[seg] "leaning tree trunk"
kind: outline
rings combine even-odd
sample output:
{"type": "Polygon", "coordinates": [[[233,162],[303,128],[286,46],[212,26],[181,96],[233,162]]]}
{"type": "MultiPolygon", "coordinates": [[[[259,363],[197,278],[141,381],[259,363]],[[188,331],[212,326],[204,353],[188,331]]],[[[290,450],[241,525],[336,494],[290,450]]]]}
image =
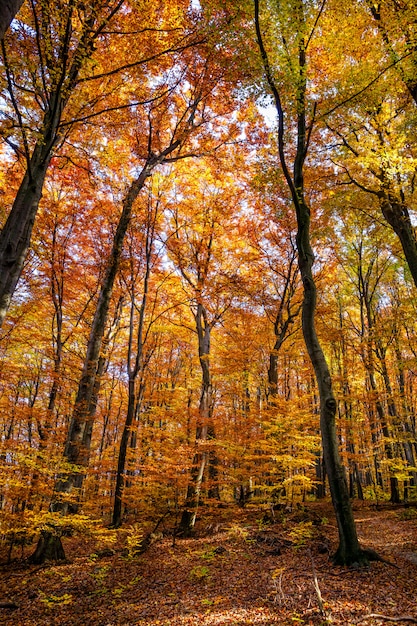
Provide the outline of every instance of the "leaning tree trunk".
{"type": "Polygon", "coordinates": [[[401,243],[407,263],[415,285],[417,288],[417,242],[415,232],[407,207],[392,197],[388,196],[383,198],[381,208],[383,214],[385,218],[391,226],[398,237],[401,243]]]}
{"type": "MultiPolygon", "coordinates": [[[[8,217],[0,235],[0,327],[2,326],[22,271],[29,247],[34,224],[37,213],[48,168],[56,147],[59,142],[59,128],[61,117],[72,90],[76,83],[77,76],[82,62],[83,55],[79,55],[79,59],[71,65],[72,79],[71,84],[66,85],[67,93],[63,95],[64,76],[61,83],[47,95],[48,107],[44,114],[42,127],[39,131],[39,139],[35,145],[31,156],[27,145],[26,130],[21,126],[25,148],[26,160],[26,171],[8,217]]],[[[6,61],[6,74],[10,93],[13,98],[13,88],[9,69],[6,61]]],[[[64,44],[62,44],[60,62],[66,53],[64,44]]],[[[3,45],[3,55],[6,60],[5,49],[3,45]]]]}
{"type": "Polygon", "coordinates": [[[34,151],[29,167],[23,179],[7,220],[0,234],[0,328],[6,315],[26,258],[30,243],[34,224],[40,201],[45,177],[52,154],[38,145],[34,151]]]}
{"type": "MultiPolygon", "coordinates": [[[[51,47],[47,54],[50,60],[54,58],[54,66],[48,79],[44,81],[44,90],[38,97],[47,104],[41,126],[36,133],[37,141],[30,154],[30,142],[14,93],[15,89],[13,73],[8,64],[4,39],[1,43],[8,91],[16,113],[16,124],[22,135],[22,147],[26,160],[26,171],[7,220],[0,235],[0,328],[4,320],[20,276],[30,243],[34,223],[38,209],[48,168],[57,146],[62,139],[60,126],[62,115],[77,84],[80,70],[91,57],[95,49],[95,40],[108,21],[120,10],[122,2],[106,16],[100,16],[102,6],[81,24],[77,42],[72,41],[75,8],[73,1],[67,4],[63,27],[56,30],[51,24],[49,11],[44,11],[44,5],[35,17],[34,27],[37,44],[44,39],[51,47]]],[[[13,17],[13,12],[19,8],[19,0],[0,0],[0,40],[2,38],[1,28],[7,28],[8,19],[13,17]]]]}

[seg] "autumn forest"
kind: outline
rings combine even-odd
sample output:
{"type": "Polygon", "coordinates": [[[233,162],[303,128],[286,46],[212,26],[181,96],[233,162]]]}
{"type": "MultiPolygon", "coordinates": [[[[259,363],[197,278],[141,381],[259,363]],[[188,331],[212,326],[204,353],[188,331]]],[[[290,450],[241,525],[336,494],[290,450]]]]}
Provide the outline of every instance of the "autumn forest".
{"type": "Polygon", "coordinates": [[[332,502],[338,533],[334,562],[341,565],[364,564],[379,557],[358,542],[351,501],[399,504],[417,501],[417,241],[416,237],[417,9],[412,0],[225,0],[159,0],[26,0],[1,39],[0,142],[0,483],[1,537],[11,548],[18,539],[31,537],[31,563],[65,560],[65,535],[126,527],[156,530],[163,519],[177,540],[191,536],[199,519],[222,507],[238,511],[255,506],[274,511],[324,500],[332,502]]]}

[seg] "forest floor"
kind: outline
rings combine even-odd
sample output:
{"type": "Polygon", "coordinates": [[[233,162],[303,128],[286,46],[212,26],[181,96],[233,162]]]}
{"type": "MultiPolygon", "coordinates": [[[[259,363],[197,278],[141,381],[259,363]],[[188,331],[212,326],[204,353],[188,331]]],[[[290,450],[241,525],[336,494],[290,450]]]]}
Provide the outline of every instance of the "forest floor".
{"type": "Polygon", "coordinates": [[[337,548],[337,531],[331,507],[325,503],[312,503],[291,512],[278,512],[273,520],[269,512],[258,509],[219,509],[211,520],[202,518],[198,523],[195,538],[173,540],[172,536],[157,539],[144,554],[133,556],[122,549],[123,531],[119,531],[119,543],[111,550],[103,550],[91,539],[63,538],[68,561],[58,565],[51,563],[41,566],[29,565],[17,548],[10,564],[6,564],[7,548],[0,555],[0,623],[12,626],[125,626],[304,625],[372,625],[417,623],[417,508],[370,507],[355,503],[355,516],[362,545],[375,550],[394,566],[383,562],[372,562],[368,568],[345,568],[333,566],[328,555],[337,548]],[[320,610],[319,593],[323,599],[320,610]]]}

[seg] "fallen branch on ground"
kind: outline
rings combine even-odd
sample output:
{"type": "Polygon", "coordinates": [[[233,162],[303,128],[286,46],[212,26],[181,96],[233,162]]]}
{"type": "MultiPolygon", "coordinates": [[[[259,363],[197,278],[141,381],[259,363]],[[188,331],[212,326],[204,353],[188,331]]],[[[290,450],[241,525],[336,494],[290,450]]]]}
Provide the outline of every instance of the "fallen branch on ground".
{"type": "Polygon", "coordinates": [[[370,618],[378,619],[382,619],[394,622],[398,622],[405,621],[415,623],[417,623],[417,619],[416,617],[404,615],[405,616],[389,616],[381,614],[372,613],[357,620],[353,623],[357,624],[370,618]]]}
{"type": "Polygon", "coordinates": [[[321,615],[326,621],[329,620],[329,616],[327,612],[324,607],[324,603],[322,597],[321,592],[318,581],[314,562],[311,550],[309,550],[312,568],[313,578],[313,582],[317,597],[318,601],[319,608],[321,615]]]}

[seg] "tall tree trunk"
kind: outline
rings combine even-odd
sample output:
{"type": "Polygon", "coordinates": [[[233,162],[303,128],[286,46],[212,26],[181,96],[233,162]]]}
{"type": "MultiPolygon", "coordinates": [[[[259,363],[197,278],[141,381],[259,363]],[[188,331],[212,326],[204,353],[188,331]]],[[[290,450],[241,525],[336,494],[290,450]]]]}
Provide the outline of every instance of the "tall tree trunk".
{"type": "Polygon", "coordinates": [[[318,385],[320,401],[320,424],[324,459],[339,532],[339,546],[334,557],[335,562],[341,564],[362,563],[368,560],[366,553],[361,549],[359,544],[345,476],[339,453],[335,418],[337,405],[332,389],[332,383],[329,369],[315,330],[316,287],[312,272],[314,257],[310,241],[310,210],[305,200],[303,168],[308,148],[308,139],[306,127],[306,85],[307,75],[304,33],[305,26],[303,5],[301,0],[296,2],[294,8],[294,22],[298,37],[298,64],[299,74],[295,101],[297,113],[297,143],[292,177],[288,168],[284,148],[284,112],[279,91],[276,84],[263,41],[259,18],[259,0],[255,0],[255,25],[257,38],[267,80],[273,95],[278,116],[278,149],[281,166],[290,192],[297,219],[297,241],[298,261],[304,292],[302,308],[302,326],[304,339],[318,385]]]}
{"type": "MultiPolygon", "coordinates": [[[[74,489],[81,490],[84,476],[89,460],[92,431],[95,415],[96,399],[100,382],[99,374],[100,354],[112,296],[114,284],[118,269],[123,248],[124,239],[130,222],[134,202],[152,170],[147,163],[131,186],[125,198],[122,211],[114,239],[111,253],[101,288],[88,342],[86,355],[64,450],[64,458],[71,464],[77,467],[77,471],[66,475],[58,479],[55,486],[55,495],[50,505],[50,510],[64,515],[71,512],[76,512],[78,508],[75,498],[71,497],[71,506],[68,500],[74,489]]],[[[61,544],[60,538],[51,534],[51,536],[41,536],[36,550],[30,559],[34,563],[41,563],[46,559],[49,552],[61,553],[59,548],[54,549],[50,544],[54,542],[61,544]]]]}
{"type": "MultiPolygon", "coordinates": [[[[101,287],[88,342],[86,355],[64,450],[64,457],[71,464],[77,467],[77,471],[59,478],[55,486],[55,496],[50,506],[51,512],[58,511],[62,514],[78,508],[77,503],[70,506],[61,495],[70,494],[75,489],[81,489],[90,454],[91,438],[100,379],[99,365],[101,348],[116,277],[119,267],[126,235],[131,219],[134,203],[149,177],[157,166],[168,161],[173,162],[186,156],[175,154],[183,145],[193,130],[195,115],[201,99],[196,97],[189,104],[183,118],[185,122],[182,128],[179,124],[173,133],[178,132],[178,137],[172,136],[166,147],[158,153],[152,152],[152,140],[153,132],[151,120],[149,130],[148,153],[145,164],[137,176],[132,182],[124,199],[121,213],[114,238],[112,248],[101,287]],[[187,111],[189,114],[187,119],[185,115],[187,111]]],[[[37,550],[33,558],[38,562],[42,562],[46,552],[37,550]]],[[[122,6],[123,0],[119,0],[116,11],[122,6]]],[[[84,44],[89,48],[93,43],[92,39],[89,44],[84,44]]],[[[79,66],[73,70],[78,72],[79,66]]]]}
{"type": "Polygon", "coordinates": [[[129,384],[128,405],[126,417],[119,448],[117,468],[113,511],[112,516],[112,527],[117,528],[122,524],[122,511],[123,507],[122,498],[124,486],[124,476],[128,443],[132,424],[134,420],[135,414],[136,399],[135,378],[129,380],[129,384]]]}
{"type": "Polygon", "coordinates": [[[275,342],[272,350],[269,356],[268,381],[269,394],[271,397],[270,404],[273,406],[276,402],[276,397],[278,393],[278,355],[281,348],[290,331],[291,326],[299,315],[300,309],[299,305],[293,306],[293,299],[296,289],[298,272],[295,266],[296,260],[296,252],[292,241],[292,254],[289,259],[288,265],[285,269],[280,271],[280,275],[283,279],[282,292],[278,294],[279,298],[278,309],[274,323],[274,330],[275,342]]]}
{"type": "MultiPolygon", "coordinates": [[[[413,434],[412,424],[409,417],[412,413],[412,411],[407,400],[406,393],[406,389],[404,373],[404,361],[399,344],[398,333],[395,333],[394,340],[394,345],[398,371],[398,378],[401,402],[404,418],[402,421],[401,425],[405,434],[404,449],[405,455],[408,463],[412,468],[416,467],[415,455],[411,441],[413,434]]],[[[411,472],[411,486],[417,486],[417,472],[413,469],[411,472]]]]}
{"type": "Polygon", "coordinates": [[[150,358],[144,359],[144,343],[146,339],[145,327],[145,317],[148,299],[150,275],[157,214],[157,210],[154,212],[148,211],[146,228],[145,249],[145,272],[143,280],[143,287],[142,300],[140,306],[136,333],[135,352],[133,348],[135,332],[135,313],[136,309],[135,294],[136,281],[132,268],[130,296],[131,303],[127,363],[128,385],[128,405],[126,418],[123,430],[119,449],[116,479],[114,504],[112,518],[112,526],[116,528],[120,526],[122,521],[122,499],[125,482],[125,471],[128,442],[131,435],[131,427],[140,410],[144,389],[143,374],[150,358]],[[136,384],[139,376],[140,380],[138,393],[136,384]]]}
{"type": "Polygon", "coordinates": [[[310,212],[299,191],[297,247],[299,251],[299,265],[304,288],[304,296],[302,314],[302,324],[304,340],[314,369],[319,389],[320,403],[320,423],[324,461],[328,478],[332,500],[336,516],[339,534],[339,546],[334,557],[335,563],[346,564],[367,560],[359,545],[345,476],[339,453],[335,418],[337,405],[332,389],[332,382],[327,363],[315,330],[316,286],[312,273],[313,255],[310,243],[309,227],[310,223],[310,212]]]}
{"type": "Polygon", "coordinates": [[[210,433],[211,438],[215,437],[214,428],[210,422],[212,405],[212,391],[210,367],[209,363],[211,326],[208,322],[206,312],[202,304],[198,303],[195,317],[198,340],[199,357],[202,375],[198,422],[196,432],[196,442],[197,450],[194,456],[190,479],[188,486],[184,508],[178,530],[180,535],[189,536],[193,531],[196,519],[204,471],[209,461],[209,452],[198,452],[198,445],[200,441],[206,441],[210,433]]]}
{"type": "MultiPolygon", "coordinates": [[[[103,339],[109,311],[114,285],[120,262],[126,233],[130,223],[134,202],[142,189],[155,166],[164,159],[152,157],[132,183],[125,198],[115,235],[111,252],[102,284],[89,338],[85,360],[72,415],[64,455],[69,463],[85,468],[88,466],[91,440],[95,409],[95,397],[98,392],[97,386],[101,383],[98,375],[98,368],[103,339]]],[[[73,488],[80,489],[83,481],[84,475],[83,471],[78,471],[57,482],[56,492],[70,493],[73,488]]],[[[60,511],[64,513],[68,512],[68,507],[61,502],[52,502],[51,509],[60,511]]]]}
{"type": "MultiPolygon", "coordinates": [[[[371,288],[371,278],[376,258],[372,258],[366,270],[363,266],[362,241],[358,247],[357,251],[358,255],[358,287],[361,309],[361,314],[362,334],[365,338],[366,352],[363,356],[367,374],[379,421],[383,436],[383,441],[385,456],[389,461],[395,458],[393,446],[390,440],[390,430],[385,408],[381,400],[375,377],[374,352],[382,360],[382,346],[381,342],[375,333],[375,314],[373,304],[374,289],[371,288]]],[[[400,501],[398,482],[391,465],[389,469],[390,497],[391,502],[396,503],[400,501]]],[[[392,409],[392,397],[389,406],[389,413],[392,409]]],[[[379,280],[380,276],[376,279],[379,280]]]]}

